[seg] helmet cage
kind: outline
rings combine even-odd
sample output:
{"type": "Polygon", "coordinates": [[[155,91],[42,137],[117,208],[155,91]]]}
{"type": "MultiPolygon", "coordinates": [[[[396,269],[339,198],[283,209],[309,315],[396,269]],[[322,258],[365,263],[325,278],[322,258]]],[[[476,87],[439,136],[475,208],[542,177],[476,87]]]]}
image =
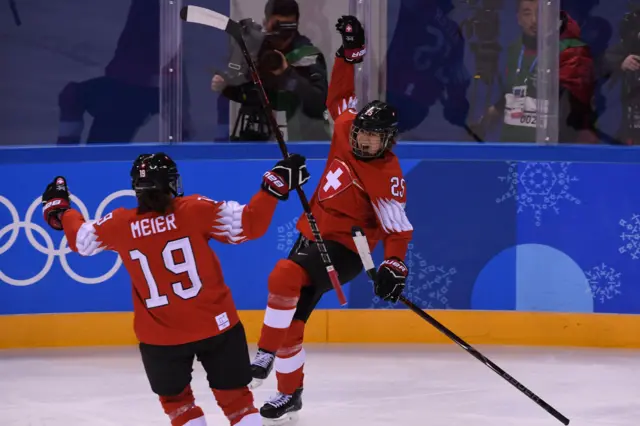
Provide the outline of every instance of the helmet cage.
{"type": "Polygon", "coordinates": [[[379,158],[384,156],[384,154],[393,144],[397,135],[397,128],[393,127],[376,128],[358,126],[354,120],[350,134],[350,141],[353,153],[356,158],[364,160],[369,160],[379,158]],[[379,149],[375,152],[370,152],[363,149],[358,142],[357,138],[359,131],[365,131],[371,133],[375,133],[380,135],[380,140],[381,144],[379,149]]]}

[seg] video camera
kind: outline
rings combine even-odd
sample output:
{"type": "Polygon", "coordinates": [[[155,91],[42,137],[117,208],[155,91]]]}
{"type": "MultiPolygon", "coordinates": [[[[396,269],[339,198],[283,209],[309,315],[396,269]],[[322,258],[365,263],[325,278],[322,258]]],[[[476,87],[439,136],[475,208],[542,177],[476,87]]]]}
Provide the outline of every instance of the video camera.
{"type": "MultiPolygon", "coordinates": [[[[264,72],[276,70],[283,66],[282,57],[275,51],[277,46],[281,41],[285,41],[295,34],[298,29],[298,22],[284,22],[276,21],[273,31],[269,32],[264,31],[261,25],[249,18],[239,21],[242,28],[242,34],[252,59],[257,65],[259,72],[264,72]]],[[[235,40],[231,39],[231,50],[228,65],[228,69],[220,73],[229,85],[239,85],[251,81],[249,70],[240,47],[235,40]]]]}
{"type": "MultiPolygon", "coordinates": [[[[298,22],[284,22],[276,21],[272,32],[265,32],[261,26],[250,18],[239,21],[242,28],[242,34],[252,59],[256,64],[266,90],[270,89],[270,82],[267,73],[283,67],[283,57],[275,51],[276,47],[292,37],[298,30],[298,22]]],[[[266,141],[271,139],[272,131],[260,100],[259,89],[254,86],[248,86],[243,100],[230,139],[236,141],[266,141]]],[[[240,47],[235,40],[231,40],[231,51],[227,70],[220,72],[227,85],[237,86],[252,82],[249,70],[240,47]]]]}
{"type": "Polygon", "coordinates": [[[466,38],[471,38],[474,34],[479,41],[484,42],[493,42],[499,40],[500,30],[500,21],[499,10],[503,8],[504,4],[504,0],[462,0],[463,3],[473,8],[475,13],[468,19],[462,23],[466,38]]]}
{"type": "Polygon", "coordinates": [[[470,47],[476,59],[476,73],[485,83],[489,84],[496,76],[499,58],[502,48],[499,42],[501,24],[500,21],[500,11],[504,6],[504,0],[458,0],[461,4],[472,8],[473,14],[469,18],[460,23],[466,39],[471,39],[475,37],[475,41],[470,43],[470,47]]]}

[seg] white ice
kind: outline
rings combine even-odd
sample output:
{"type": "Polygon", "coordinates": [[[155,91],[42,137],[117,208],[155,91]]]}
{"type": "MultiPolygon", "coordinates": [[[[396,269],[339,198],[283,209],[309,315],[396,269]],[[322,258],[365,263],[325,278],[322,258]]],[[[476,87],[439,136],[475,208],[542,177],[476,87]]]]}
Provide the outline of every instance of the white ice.
{"type": "MultiPolygon", "coordinates": [[[[430,426],[552,426],[560,423],[500,377],[456,346],[421,345],[417,346],[307,345],[307,360],[303,409],[297,426],[357,425],[362,426],[403,425],[430,426]]],[[[155,396],[150,392],[136,347],[110,348],[29,350],[0,351],[0,426],[145,426],[169,424],[155,396]]],[[[540,397],[571,419],[571,424],[578,426],[637,426],[640,422],[640,351],[621,350],[522,348],[480,346],[481,351],[540,397]]],[[[198,404],[205,410],[209,426],[227,424],[207,387],[203,370],[199,365],[195,368],[193,386],[198,404]]],[[[276,377],[272,377],[255,392],[258,405],[274,392],[276,377]]]]}

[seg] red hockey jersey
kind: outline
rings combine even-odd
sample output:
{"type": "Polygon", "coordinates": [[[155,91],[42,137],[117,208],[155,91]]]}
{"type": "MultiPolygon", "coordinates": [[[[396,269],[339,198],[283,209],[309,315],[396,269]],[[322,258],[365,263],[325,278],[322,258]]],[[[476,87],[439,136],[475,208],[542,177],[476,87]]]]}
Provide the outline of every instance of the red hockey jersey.
{"type": "MultiPolygon", "coordinates": [[[[336,241],[357,252],[352,239],[351,230],[353,226],[359,226],[363,228],[368,238],[372,250],[379,241],[383,241],[385,258],[394,257],[404,260],[413,229],[405,213],[406,195],[406,184],[397,156],[388,150],[382,158],[366,161],[359,160],[354,157],[350,142],[351,126],[357,114],[354,81],[354,66],[337,57],[333,69],[328,94],[327,105],[335,124],[328,160],[319,184],[310,201],[312,210],[324,239],[336,241]]],[[[313,240],[310,227],[304,215],[299,219],[297,227],[306,238],[313,240]]]]}
{"type": "Polygon", "coordinates": [[[175,198],[172,211],[164,215],[154,213],[138,214],[136,209],[117,208],[94,223],[86,222],[80,212],[72,209],[65,212],[62,219],[65,233],[71,249],[85,256],[95,255],[105,249],[118,252],[131,278],[134,310],[134,330],[140,342],[157,345],[174,345],[201,340],[222,333],[237,323],[239,319],[230,291],[224,280],[220,262],[208,243],[211,238],[223,243],[236,244],[260,237],[267,231],[278,201],[263,191],[259,191],[246,206],[233,201],[219,202],[197,195],[175,198]]]}

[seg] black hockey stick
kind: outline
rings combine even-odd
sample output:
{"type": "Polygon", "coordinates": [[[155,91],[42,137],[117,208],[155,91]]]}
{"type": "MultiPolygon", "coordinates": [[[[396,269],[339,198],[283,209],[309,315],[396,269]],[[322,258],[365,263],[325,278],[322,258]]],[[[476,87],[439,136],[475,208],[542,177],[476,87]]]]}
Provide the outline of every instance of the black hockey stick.
{"type": "MultiPolygon", "coordinates": [[[[242,28],[239,23],[224,15],[206,8],[190,5],[182,8],[180,12],[181,19],[187,22],[196,23],[223,30],[236,40],[250,69],[252,79],[259,92],[262,104],[271,128],[275,135],[280,149],[285,159],[289,156],[286,144],[274,115],[272,107],[264,88],[255,64],[252,59],[242,35],[242,28]]],[[[346,305],[347,302],[337,274],[326,248],[316,221],[313,215],[305,193],[299,186],[297,191],[314,238],[332,285],[342,306],[346,305]]]]}
{"type": "Polygon", "coordinates": [[[14,21],[17,26],[21,26],[22,22],[20,18],[20,17],[15,0],[9,0],[9,6],[12,12],[14,19],[14,21]]]}
{"type": "Polygon", "coordinates": [[[465,124],[462,125],[463,129],[468,133],[466,134],[470,135],[476,142],[483,143],[485,142],[477,133],[473,131],[469,125],[465,124]]]}
{"type": "MultiPolygon", "coordinates": [[[[486,357],[431,316],[425,312],[404,296],[400,296],[399,300],[415,313],[461,347],[468,353],[484,364],[536,403],[563,424],[568,425],[570,420],[542,399],[527,388],[492,361],[486,357]]],[[[352,236],[366,272],[370,279],[375,281],[377,272],[370,252],[368,242],[363,230],[358,227],[352,227],[352,236]]]]}

